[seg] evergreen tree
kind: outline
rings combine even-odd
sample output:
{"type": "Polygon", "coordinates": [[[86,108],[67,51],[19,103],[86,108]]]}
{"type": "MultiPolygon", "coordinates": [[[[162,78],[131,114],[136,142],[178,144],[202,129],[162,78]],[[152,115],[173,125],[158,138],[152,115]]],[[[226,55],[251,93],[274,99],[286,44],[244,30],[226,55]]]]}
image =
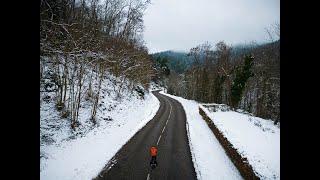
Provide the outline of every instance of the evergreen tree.
{"type": "Polygon", "coordinates": [[[170,70],[168,66],[168,59],[165,57],[159,57],[159,55],[156,59],[156,63],[158,68],[160,69],[161,73],[167,76],[170,74],[170,70]]]}
{"type": "Polygon", "coordinates": [[[253,64],[253,59],[255,59],[251,56],[246,55],[244,60],[244,64],[238,68],[236,70],[235,78],[232,84],[231,91],[231,99],[232,107],[237,107],[239,102],[240,102],[242,95],[242,93],[245,87],[245,85],[248,79],[253,76],[252,68],[253,64]]]}

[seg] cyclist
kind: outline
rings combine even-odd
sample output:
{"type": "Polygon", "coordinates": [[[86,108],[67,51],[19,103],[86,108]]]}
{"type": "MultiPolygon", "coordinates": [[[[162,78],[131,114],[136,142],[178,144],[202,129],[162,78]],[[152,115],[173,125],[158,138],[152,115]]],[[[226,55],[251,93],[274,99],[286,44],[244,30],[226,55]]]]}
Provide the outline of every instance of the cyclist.
{"type": "Polygon", "coordinates": [[[157,154],[157,148],[154,146],[153,145],[150,149],[151,158],[150,165],[152,169],[156,168],[157,164],[156,158],[157,154]]]}

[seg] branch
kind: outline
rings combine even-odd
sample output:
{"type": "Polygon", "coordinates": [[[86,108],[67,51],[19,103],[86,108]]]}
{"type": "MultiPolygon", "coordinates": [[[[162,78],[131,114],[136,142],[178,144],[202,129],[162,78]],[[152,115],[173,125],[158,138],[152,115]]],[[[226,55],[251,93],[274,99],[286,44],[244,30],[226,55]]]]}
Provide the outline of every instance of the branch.
{"type": "Polygon", "coordinates": [[[229,73],[228,75],[227,73],[222,66],[222,69],[227,77],[230,77],[229,73]]]}

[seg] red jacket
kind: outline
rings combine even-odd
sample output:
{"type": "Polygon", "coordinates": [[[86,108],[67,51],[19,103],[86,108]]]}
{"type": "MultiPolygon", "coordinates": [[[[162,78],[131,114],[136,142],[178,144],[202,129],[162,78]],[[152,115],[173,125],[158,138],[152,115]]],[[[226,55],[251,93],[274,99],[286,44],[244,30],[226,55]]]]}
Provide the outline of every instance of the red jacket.
{"type": "Polygon", "coordinates": [[[150,152],[151,156],[156,156],[157,154],[157,148],[153,146],[150,148],[150,152]]]}

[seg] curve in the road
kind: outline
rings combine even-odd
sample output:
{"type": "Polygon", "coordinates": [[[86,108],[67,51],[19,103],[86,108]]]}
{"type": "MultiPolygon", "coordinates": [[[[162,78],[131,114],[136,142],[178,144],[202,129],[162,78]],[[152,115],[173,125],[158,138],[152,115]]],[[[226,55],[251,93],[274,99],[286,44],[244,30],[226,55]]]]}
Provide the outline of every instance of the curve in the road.
{"type": "Polygon", "coordinates": [[[191,157],[190,148],[188,142],[188,138],[186,130],[186,116],[182,105],[177,101],[158,92],[160,91],[154,91],[153,94],[160,100],[160,108],[152,120],[132,137],[117,153],[95,179],[98,180],[106,179],[110,180],[117,179],[150,179],[154,180],[177,179],[182,179],[186,180],[197,179],[193,164],[191,157]],[[151,158],[149,152],[150,146],[157,146],[158,150],[157,160],[158,164],[158,167],[152,171],[150,171],[149,163],[151,158]]]}

